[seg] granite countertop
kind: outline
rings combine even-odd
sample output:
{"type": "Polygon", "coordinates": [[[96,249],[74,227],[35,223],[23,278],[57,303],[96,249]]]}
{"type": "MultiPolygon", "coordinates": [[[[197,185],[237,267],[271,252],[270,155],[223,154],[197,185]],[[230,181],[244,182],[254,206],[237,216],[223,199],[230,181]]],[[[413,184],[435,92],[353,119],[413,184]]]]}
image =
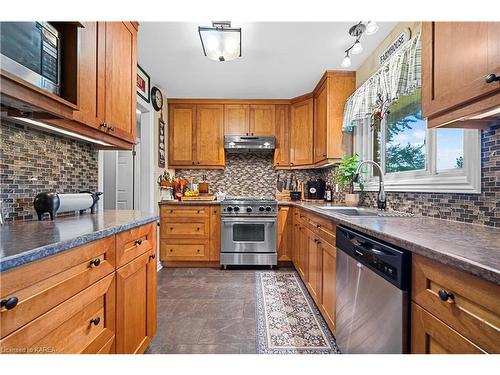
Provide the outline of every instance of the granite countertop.
{"type": "Polygon", "coordinates": [[[164,200],[157,203],[161,206],[162,205],[220,205],[221,201],[215,201],[217,200],[211,201],[188,201],[168,200],[164,200]]]}
{"type": "Polygon", "coordinates": [[[86,214],[78,216],[59,217],[53,221],[40,221],[18,222],[0,226],[0,272],[52,255],[95,240],[109,236],[122,231],[158,220],[158,216],[154,214],[131,210],[102,210],[94,214],[86,214]]]}
{"type": "Polygon", "coordinates": [[[491,227],[424,217],[359,217],[347,216],[317,208],[324,206],[333,206],[332,204],[320,203],[290,202],[279,202],[280,205],[289,205],[299,207],[344,225],[415,253],[438,261],[445,264],[465,271],[500,285],[500,229],[491,227]]]}

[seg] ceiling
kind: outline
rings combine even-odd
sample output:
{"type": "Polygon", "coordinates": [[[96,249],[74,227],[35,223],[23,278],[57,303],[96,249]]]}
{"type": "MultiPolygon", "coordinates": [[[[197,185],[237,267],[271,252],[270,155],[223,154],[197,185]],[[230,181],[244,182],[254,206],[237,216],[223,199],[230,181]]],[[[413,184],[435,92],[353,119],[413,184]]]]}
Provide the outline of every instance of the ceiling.
{"type": "Polygon", "coordinates": [[[179,22],[143,22],[139,28],[138,43],[138,63],[150,75],[153,82],[161,88],[166,97],[247,99],[258,98],[291,98],[311,91],[325,70],[356,70],[395,26],[397,22],[380,22],[378,32],[373,35],[364,35],[361,40],[364,49],[361,54],[352,56],[352,66],[348,69],[341,68],[340,64],[344,55],[344,50],[352,44],[353,39],[348,33],[348,29],[357,22],[271,22],[239,23],[233,22],[233,27],[242,27],[242,57],[232,61],[220,63],[210,60],[204,56],[197,27],[212,25],[208,20],[195,23],[179,22]]]}

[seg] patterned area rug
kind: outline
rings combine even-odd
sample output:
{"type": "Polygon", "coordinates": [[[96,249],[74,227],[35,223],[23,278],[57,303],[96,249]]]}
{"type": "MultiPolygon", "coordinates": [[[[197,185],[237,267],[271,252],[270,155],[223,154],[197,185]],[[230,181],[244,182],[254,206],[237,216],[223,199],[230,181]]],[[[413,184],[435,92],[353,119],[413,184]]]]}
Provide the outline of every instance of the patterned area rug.
{"type": "Polygon", "coordinates": [[[265,271],[256,273],[257,301],[256,305],[257,313],[257,352],[261,354],[332,354],[339,353],[334,338],[317,308],[299,277],[295,271],[265,271]]]}

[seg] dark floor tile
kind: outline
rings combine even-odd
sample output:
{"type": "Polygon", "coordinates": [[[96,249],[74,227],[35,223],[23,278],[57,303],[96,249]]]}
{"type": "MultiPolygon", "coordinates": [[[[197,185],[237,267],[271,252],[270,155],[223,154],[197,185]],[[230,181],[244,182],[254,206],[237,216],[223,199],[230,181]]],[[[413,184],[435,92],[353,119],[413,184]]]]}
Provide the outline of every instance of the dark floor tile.
{"type": "Polygon", "coordinates": [[[203,299],[215,297],[217,290],[217,286],[204,286],[184,284],[172,284],[170,285],[164,285],[159,288],[157,294],[157,299],[182,299],[203,298],[203,299]]]}
{"type": "Polygon", "coordinates": [[[255,319],[207,319],[206,323],[202,330],[198,343],[201,344],[214,344],[237,343],[246,343],[251,342],[255,343],[256,335],[255,319]]]}
{"type": "Polygon", "coordinates": [[[158,324],[157,332],[152,344],[156,345],[177,344],[194,344],[198,343],[199,338],[206,322],[206,319],[194,318],[170,318],[158,324]]]}
{"type": "Polygon", "coordinates": [[[244,304],[246,303],[242,300],[229,300],[225,301],[217,300],[191,300],[183,300],[178,302],[172,315],[176,316],[193,317],[210,319],[211,318],[243,318],[244,304]]]}
{"type": "Polygon", "coordinates": [[[256,301],[254,300],[247,300],[249,301],[245,301],[243,313],[243,317],[246,318],[256,319],[256,301]]]}
{"type": "Polygon", "coordinates": [[[248,299],[255,299],[255,285],[232,285],[230,286],[218,286],[216,292],[215,297],[223,299],[229,298],[248,299]]]}

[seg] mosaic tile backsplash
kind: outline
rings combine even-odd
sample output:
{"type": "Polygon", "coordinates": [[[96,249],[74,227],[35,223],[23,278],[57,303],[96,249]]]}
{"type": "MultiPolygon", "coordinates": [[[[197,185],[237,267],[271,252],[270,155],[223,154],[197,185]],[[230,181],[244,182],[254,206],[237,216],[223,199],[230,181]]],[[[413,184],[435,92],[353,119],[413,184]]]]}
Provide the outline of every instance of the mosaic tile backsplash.
{"type": "Polygon", "coordinates": [[[72,193],[87,189],[96,190],[98,177],[98,163],[97,150],[90,144],[15,124],[8,121],[2,120],[0,127],[0,208],[6,221],[31,220],[37,219],[33,207],[33,200],[36,194],[43,191],[66,193],[72,193]]]}
{"type": "Polygon", "coordinates": [[[228,195],[233,196],[264,197],[274,197],[276,190],[276,183],[278,175],[283,179],[291,174],[298,179],[304,181],[320,176],[316,170],[276,171],[273,167],[273,152],[267,152],[265,153],[254,153],[226,154],[226,168],[223,170],[204,170],[182,169],[176,170],[176,177],[182,176],[187,179],[193,178],[194,182],[201,181],[204,174],[209,183],[210,193],[224,192],[228,195]]]}

